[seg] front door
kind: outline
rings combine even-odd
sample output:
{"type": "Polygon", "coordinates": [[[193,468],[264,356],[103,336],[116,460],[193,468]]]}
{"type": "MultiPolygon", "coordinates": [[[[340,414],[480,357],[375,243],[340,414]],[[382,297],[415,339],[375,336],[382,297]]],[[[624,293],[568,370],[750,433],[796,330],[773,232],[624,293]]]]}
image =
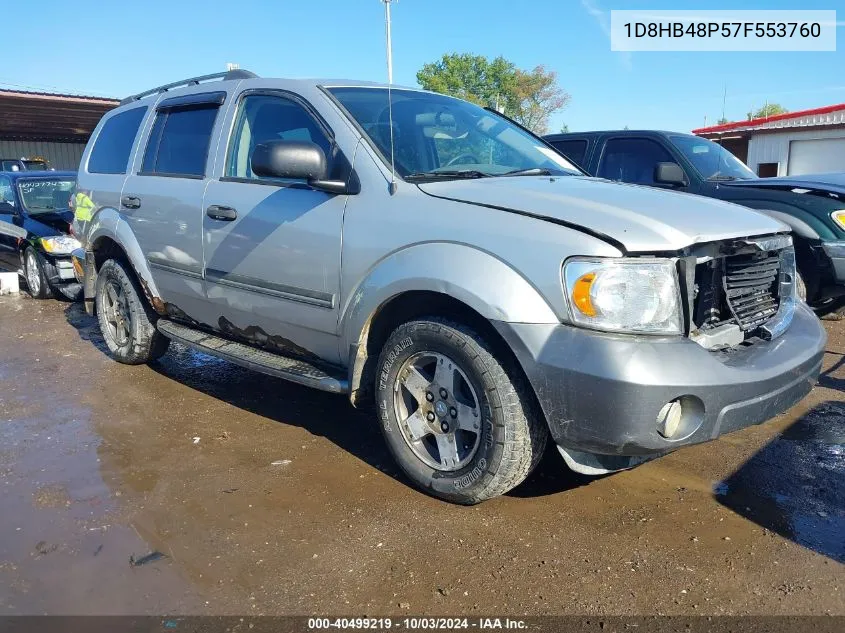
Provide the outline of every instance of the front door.
{"type": "Polygon", "coordinates": [[[315,142],[331,158],[332,148],[324,127],[298,99],[285,93],[256,92],[244,95],[238,104],[221,178],[210,182],[205,192],[203,224],[206,294],[218,313],[217,327],[226,334],[279,353],[336,361],[338,357],[336,333],[337,329],[342,220],[347,197],[312,190],[304,181],[285,181],[259,177],[251,170],[251,156],[256,145],[267,140],[297,140],[315,142]]]}

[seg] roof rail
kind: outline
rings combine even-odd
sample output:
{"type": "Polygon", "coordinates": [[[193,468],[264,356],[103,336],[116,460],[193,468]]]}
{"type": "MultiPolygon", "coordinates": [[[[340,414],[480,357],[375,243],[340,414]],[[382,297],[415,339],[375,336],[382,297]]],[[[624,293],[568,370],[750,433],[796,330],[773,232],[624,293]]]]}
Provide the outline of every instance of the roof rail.
{"type": "Polygon", "coordinates": [[[229,80],[256,78],[259,76],[250,71],[242,69],[235,69],[225,72],[215,73],[186,79],[157,87],[125,98],[120,101],[120,105],[124,105],[154,94],[162,93],[174,88],[186,86],[197,85],[201,82],[220,79],[224,81],[229,80]]]}

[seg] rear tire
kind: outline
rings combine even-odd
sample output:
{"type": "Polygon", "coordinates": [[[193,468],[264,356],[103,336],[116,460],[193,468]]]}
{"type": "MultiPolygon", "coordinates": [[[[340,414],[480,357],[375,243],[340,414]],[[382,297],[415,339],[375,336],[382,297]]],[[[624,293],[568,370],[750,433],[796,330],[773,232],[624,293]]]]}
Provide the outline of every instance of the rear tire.
{"type": "Polygon", "coordinates": [[[548,438],[547,426],[521,376],[515,368],[497,358],[486,341],[468,327],[434,317],[404,323],[394,331],[385,344],[379,360],[376,389],[380,425],[389,448],[398,464],[415,485],[429,494],[454,503],[470,505],[504,494],[522,482],[542,458],[548,438]]]}
{"type": "Polygon", "coordinates": [[[155,316],[140,293],[134,276],[128,272],[124,263],[118,260],[108,259],[101,267],[97,276],[95,302],[97,315],[103,337],[113,358],[121,363],[134,365],[147,363],[161,357],[167,350],[171,341],[158,332],[154,324],[155,316]]]}
{"type": "Polygon", "coordinates": [[[28,247],[24,254],[24,270],[28,291],[32,298],[41,300],[48,299],[53,297],[53,292],[44,270],[45,263],[39,253],[32,247],[28,247]]]}

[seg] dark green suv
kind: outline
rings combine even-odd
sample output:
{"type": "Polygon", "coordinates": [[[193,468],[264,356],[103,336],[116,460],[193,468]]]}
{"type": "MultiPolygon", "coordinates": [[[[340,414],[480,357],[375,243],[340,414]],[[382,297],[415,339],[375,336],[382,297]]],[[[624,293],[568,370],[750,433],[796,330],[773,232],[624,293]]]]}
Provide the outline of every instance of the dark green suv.
{"type": "Polygon", "coordinates": [[[591,175],[607,179],[696,194],[731,202],[762,211],[790,226],[795,243],[798,268],[806,286],[806,300],[821,313],[841,315],[845,312],[845,174],[832,174],[778,178],[759,178],[743,163],[721,145],[694,135],[661,131],[622,130],[549,135],[544,139],[591,175]]]}

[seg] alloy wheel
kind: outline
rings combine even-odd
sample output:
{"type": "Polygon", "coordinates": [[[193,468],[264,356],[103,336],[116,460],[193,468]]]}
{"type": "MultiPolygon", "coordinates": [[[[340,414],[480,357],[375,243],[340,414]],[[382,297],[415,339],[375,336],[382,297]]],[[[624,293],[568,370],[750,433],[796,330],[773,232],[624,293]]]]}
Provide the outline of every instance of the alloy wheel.
{"type": "Polygon", "coordinates": [[[473,384],[456,362],[447,356],[436,352],[419,352],[406,360],[400,368],[394,386],[394,405],[400,431],[405,441],[417,457],[427,465],[439,471],[456,471],[466,466],[477,452],[481,437],[481,415],[480,402],[473,384]]]}
{"type": "Polygon", "coordinates": [[[26,253],[25,262],[25,271],[27,284],[31,293],[34,297],[39,295],[41,290],[41,277],[39,265],[34,251],[30,248],[26,253]]]}
{"type": "Polygon", "coordinates": [[[127,298],[122,286],[116,281],[110,280],[104,286],[103,306],[105,321],[108,329],[108,333],[118,347],[123,347],[131,340],[131,322],[127,298]]]}

